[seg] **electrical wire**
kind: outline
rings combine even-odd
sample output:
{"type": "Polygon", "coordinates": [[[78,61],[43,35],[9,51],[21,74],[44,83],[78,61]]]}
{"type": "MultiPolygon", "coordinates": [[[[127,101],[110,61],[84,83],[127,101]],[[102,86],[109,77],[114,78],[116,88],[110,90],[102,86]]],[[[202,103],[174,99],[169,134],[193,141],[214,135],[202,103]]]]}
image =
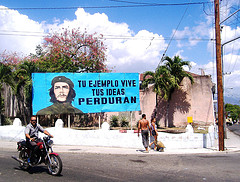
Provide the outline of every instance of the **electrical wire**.
{"type": "MultiPolygon", "coordinates": [[[[50,34],[41,32],[22,31],[14,31],[0,30],[0,35],[23,36],[35,36],[39,37],[50,36],[50,34]],[[34,34],[35,33],[37,34],[34,34]]],[[[99,37],[99,39],[112,39],[133,40],[153,40],[153,37],[138,37],[119,35],[106,35],[102,34],[103,36],[104,37],[99,37]]],[[[171,37],[164,37],[166,38],[160,37],[158,38],[154,37],[154,40],[171,40],[171,39],[176,41],[180,40],[184,41],[185,39],[186,41],[190,39],[186,37],[184,38],[175,38],[175,39],[171,37]]],[[[213,41],[213,39],[205,38],[194,38],[196,39],[191,39],[191,41],[213,41]]]]}
{"type": "Polygon", "coordinates": [[[195,5],[212,4],[212,2],[201,2],[189,3],[185,2],[187,3],[159,3],[143,4],[125,5],[120,5],[102,6],[82,6],[64,7],[16,7],[4,8],[0,8],[0,10],[66,10],[82,8],[87,9],[100,9],[117,8],[131,8],[142,7],[167,6],[182,6],[195,5]]]}
{"type": "MultiPolygon", "coordinates": [[[[231,46],[233,47],[231,47],[230,60],[228,65],[228,69],[226,69],[226,72],[232,72],[235,67],[237,59],[236,58],[233,64],[233,56],[235,47],[235,43],[233,42],[231,46]],[[230,71],[232,65],[234,65],[234,68],[233,66],[232,71],[230,71]]],[[[228,26],[232,26],[231,27],[234,25],[235,26],[234,30],[235,28],[234,34],[236,35],[233,37],[236,37],[237,33],[237,27],[238,23],[234,24],[233,25],[233,23],[229,25],[229,23],[233,22],[237,20],[238,22],[238,16],[235,12],[239,11],[240,4],[240,0],[238,2],[237,9],[236,7],[237,11],[234,12],[234,16],[232,17],[235,17],[234,20],[233,20],[230,22],[228,22],[228,26]]],[[[232,6],[228,8],[225,9],[236,9],[232,6]]],[[[226,35],[226,30],[225,32],[225,37],[226,35]]],[[[228,6],[228,1],[227,4],[228,6]]],[[[238,51],[238,53],[237,56],[239,53],[238,51]]],[[[222,51],[224,51],[223,49],[222,51]]],[[[224,53],[223,54],[224,56],[224,53]]]]}
{"type": "MultiPolygon", "coordinates": [[[[208,16],[214,16],[214,13],[212,11],[210,14],[206,12],[208,11],[205,10],[206,8],[205,4],[203,4],[203,12],[208,16]]],[[[208,3],[208,5],[209,5],[209,4],[208,3]]],[[[209,9],[210,9],[210,8],[209,7],[209,9]]]]}
{"type": "Polygon", "coordinates": [[[159,62],[157,67],[159,67],[159,66],[163,60],[168,49],[177,31],[186,13],[189,7],[188,5],[184,12],[175,30],[166,48],[162,56],[160,61],[159,62]]]}

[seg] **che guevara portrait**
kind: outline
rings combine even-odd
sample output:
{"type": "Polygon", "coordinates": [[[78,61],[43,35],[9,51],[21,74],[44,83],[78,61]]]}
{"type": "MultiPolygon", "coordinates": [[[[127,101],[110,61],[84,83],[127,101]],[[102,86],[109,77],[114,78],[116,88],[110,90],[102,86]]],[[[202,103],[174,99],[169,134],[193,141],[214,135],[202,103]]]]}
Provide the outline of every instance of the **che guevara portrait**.
{"type": "Polygon", "coordinates": [[[74,85],[72,81],[68,78],[64,76],[56,76],[58,77],[54,77],[51,82],[51,87],[49,90],[50,100],[53,104],[48,107],[45,108],[38,111],[37,114],[38,115],[57,114],[83,113],[82,111],[77,108],[75,108],[72,104],[76,95],[76,93],[74,89],[74,85]]]}

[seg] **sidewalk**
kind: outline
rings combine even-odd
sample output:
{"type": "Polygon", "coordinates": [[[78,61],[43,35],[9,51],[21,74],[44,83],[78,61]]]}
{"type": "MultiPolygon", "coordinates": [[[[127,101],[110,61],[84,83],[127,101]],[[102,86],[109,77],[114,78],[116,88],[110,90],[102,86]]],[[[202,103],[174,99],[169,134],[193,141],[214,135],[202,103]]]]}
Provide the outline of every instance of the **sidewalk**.
{"type": "MultiPolygon", "coordinates": [[[[143,153],[144,149],[143,147],[141,148],[132,148],[102,147],[90,146],[68,145],[54,145],[53,148],[54,152],[61,153],[87,153],[108,154],[118,154],[127,155],[132,154],[136,155],[137,154],[152,155],[156,155],[177,154],[191,154],[216,153],[223,152],[221,153],[236,152],[240,152],[240,137],[237,135],[228,130],[227,133],[227,139],[225,139],[225,144],[226,150],[224,151],[218,151],[218,147],[217,145],[211,148],[191,149],[167,149],[166,147],[164,152],[160,152],[152,150],[149,150],[149,153],[143,153]]],[[[0,145],[0,150],[7,149],[12,150],[16,150],[16,143],[17,142],[13,141],[0,140],[1,146],[0,145]]]]}

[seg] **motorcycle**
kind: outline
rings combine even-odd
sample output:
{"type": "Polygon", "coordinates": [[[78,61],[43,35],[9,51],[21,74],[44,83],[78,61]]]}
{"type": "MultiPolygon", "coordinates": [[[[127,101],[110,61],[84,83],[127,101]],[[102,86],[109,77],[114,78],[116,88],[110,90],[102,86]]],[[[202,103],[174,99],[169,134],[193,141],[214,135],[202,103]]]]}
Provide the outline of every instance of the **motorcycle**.
{"type": "Polygon", "coordinates": [[[61,174],[62,168],[62,162],[60,157],[59,154],[53,152],[52,148],[53,144],[53,141],[49,138],[52,138],[50,136],[46,136],[42,138],[44,139],[36,139],[37,143],[37,148],[33,154],[32,155],[30,161],[29,158],[31,151],[30,147],[25,140],[21,140],[17,142],[17,149],[19,153],[19,158],[12,156],[12,158],[18,161],[20,165],[21,168],[25,170],[29,170],[31,166],[32,167],[43,163],[48,166],[48,172],[52,175],[56,176],[61,174]]]}

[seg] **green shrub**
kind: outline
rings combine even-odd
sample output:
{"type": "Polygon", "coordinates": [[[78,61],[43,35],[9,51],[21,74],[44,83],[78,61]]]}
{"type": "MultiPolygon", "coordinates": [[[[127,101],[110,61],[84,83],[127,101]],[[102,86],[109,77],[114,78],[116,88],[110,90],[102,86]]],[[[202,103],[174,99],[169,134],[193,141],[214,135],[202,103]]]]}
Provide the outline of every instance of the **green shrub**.
{"type": "Polygon", "coordinates": [[[13,123],[13,121],[9,118],[5,118],[3,124],[4,125],[12,125],[13,123]]]}
{"type": "Polygon", "coordinates": [[[110,121],[110,126],[113,127],[119,127],[119,122],[118,124],[119,117],[115,115],[112,115],[110,121]]]}
{"type": "Polygon", "coordinates": [[[128,122],[126,117],[122,116],[121,119],[121,127],[128,127],[129,126],[129,122],[128,122]]]}

